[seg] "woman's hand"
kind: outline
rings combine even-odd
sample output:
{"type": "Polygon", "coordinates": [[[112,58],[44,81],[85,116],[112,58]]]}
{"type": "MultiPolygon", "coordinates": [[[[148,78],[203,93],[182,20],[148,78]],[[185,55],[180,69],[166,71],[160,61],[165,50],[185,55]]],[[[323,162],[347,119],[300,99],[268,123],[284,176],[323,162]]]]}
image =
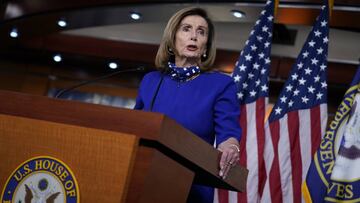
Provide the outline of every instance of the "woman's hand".
{"type": "Polygon", "coordinates": [[[220,167],[219,176],[223,178],[224,179],[226,178],[228,173],[230,169],[238,163],[239,159],[239,142],[234,138],[230,138],[218,145],[218,150],[222,152],[219,165],[220,167]]]}

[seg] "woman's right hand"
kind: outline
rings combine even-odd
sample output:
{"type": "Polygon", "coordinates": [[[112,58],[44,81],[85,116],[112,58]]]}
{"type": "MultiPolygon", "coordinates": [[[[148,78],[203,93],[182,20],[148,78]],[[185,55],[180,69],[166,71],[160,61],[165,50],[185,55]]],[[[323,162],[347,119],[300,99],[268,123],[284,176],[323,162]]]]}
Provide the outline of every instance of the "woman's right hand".
{"type": "Polygon", "coordinates": [[[226,178],[229,171],[229,170],[239,162],[239,144],[237,140],[233,138],[229,138],[229,139],[225,141],[218,146],[218,150],[222,152],[219,164],[220,167],[219,176],[223,178],[224,179],[226,178]]]}

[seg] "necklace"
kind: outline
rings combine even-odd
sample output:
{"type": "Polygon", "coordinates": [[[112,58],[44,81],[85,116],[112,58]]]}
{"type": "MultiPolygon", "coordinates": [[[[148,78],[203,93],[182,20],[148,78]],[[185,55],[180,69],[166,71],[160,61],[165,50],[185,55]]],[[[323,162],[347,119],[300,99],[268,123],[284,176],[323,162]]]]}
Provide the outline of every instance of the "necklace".
{"type": "Polygon", "coordinates": [[[187,81],[185,82],[190,81],[196,78],[201,74],[199,73],[196,74],[185,80],[187,81]]]}

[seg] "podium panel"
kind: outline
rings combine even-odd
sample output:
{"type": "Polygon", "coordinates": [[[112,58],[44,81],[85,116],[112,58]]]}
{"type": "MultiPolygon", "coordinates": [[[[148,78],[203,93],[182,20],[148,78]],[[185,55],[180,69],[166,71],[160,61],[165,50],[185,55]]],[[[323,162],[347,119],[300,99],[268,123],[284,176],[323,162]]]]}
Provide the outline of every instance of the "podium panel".
{"type": "Polygon", "coordinates": [[[51,197],[56,198],[64,198],[73,194],[74,185],[71,181],[66,182],[65,177],[71,173],[78,184],[76,188],[82,202],[142,202],[146,203],[169,202],[185,202],[192,183],[200,184],[237,191],[245,191],[248,171],[239,165],[233,167],[225,180],[218,177],[220,152],[171,119],[162,114],[96,105],[4,91],[0,91],[1,104],[0,109],[0,188],[7,197],[20,190],[10,190],[7,184],[10,180],[12,184],[21,184],[21,198],[34,198],[30,195],[45,189],[53,182],[36,180],[37,187],[31,181],[24,184],[29,179],[30,173],[41,167],[52,169],[49,161],[47,165],[40,166],[42,162],[34,159],[41,156],[51,157],[58,161],[55,165],[63,162],[64,166],[58,166],[57,172],[49,172],[60,176],[54,178],[65,184],[63,192],[53,189],[51,197]],[[65,166],[71,172],[61,172],[65,166]]]}
{"type": "Polygon", "coordinates": [[[78,182],[80,188],[81,202],[124,202],[126,193],[130,180],[129,174],[132,169],[135,157],[139,139],[133,135],[69,125],[12,116],[0,115],[0,155],[2,162],[0,166],[0,188],[2,189],[7,179],[21,163],[33,157],[47,155],[63,161],[69,166],[78,182]],[[95,135],[96,139],[92,139],[95,135]]]}

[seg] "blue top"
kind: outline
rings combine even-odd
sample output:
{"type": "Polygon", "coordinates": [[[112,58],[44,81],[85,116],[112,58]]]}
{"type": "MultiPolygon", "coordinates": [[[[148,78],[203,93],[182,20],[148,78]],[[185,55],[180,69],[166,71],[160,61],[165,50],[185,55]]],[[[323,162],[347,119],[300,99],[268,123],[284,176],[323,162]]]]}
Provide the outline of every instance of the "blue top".
{"type": "MultiPolygon", "coordinates": [[[[180,124],[213,146],[216,134],[216,143],[219,144],[231,137],[240,140],[241,134],[241,130],[239,122],[240,110],[238,101],[236,95],[236,87],[231,77],[218,72],[207,72],[201,74],[193,80],[182,82],[176,81],[169,76],[165,75],[154,102],[152,111],[162,113],[175,120],[180,124]]],[[[151,102],[155,94],[162,76],[161,72],[155,71],[145,75],[141,83],[136,101],[135,109],[141,109],[146,111],[150,111],[151,102]]],[[[204,197],[200,197],[201,200],[197,199],[192,202],[212,202],[213,194],[213,190],[205,187],[198,189],[199,192],[193,191],[194,185],[189,197],[195,195],[192,193],[201,193],[204,197]]]]}
{"type": "MultiPolygon", "coordinates": [[[[167,75],[165,75],[157,96],[155,99],[152,111],[162,113],[175,120],[180,124],[210,144],[214,143],[216,133],[216,143],[219,144],[231,137],[233,137],[240,141],[241,131],[239,123],[240,110],[238,101],[236,95],[236,88],[232,78],[224,74],[216,72],[201,73],[197,78],[186,82],[179,82],[172,79],[167,75]]],[[[138,96],[136,102],[135,109],[141,109],[146,111],[150,111],[150,106],[158,85],[161,79],[161,73],[157,71],[151,72],[145,75],[140,85],[138,96]]]]}

